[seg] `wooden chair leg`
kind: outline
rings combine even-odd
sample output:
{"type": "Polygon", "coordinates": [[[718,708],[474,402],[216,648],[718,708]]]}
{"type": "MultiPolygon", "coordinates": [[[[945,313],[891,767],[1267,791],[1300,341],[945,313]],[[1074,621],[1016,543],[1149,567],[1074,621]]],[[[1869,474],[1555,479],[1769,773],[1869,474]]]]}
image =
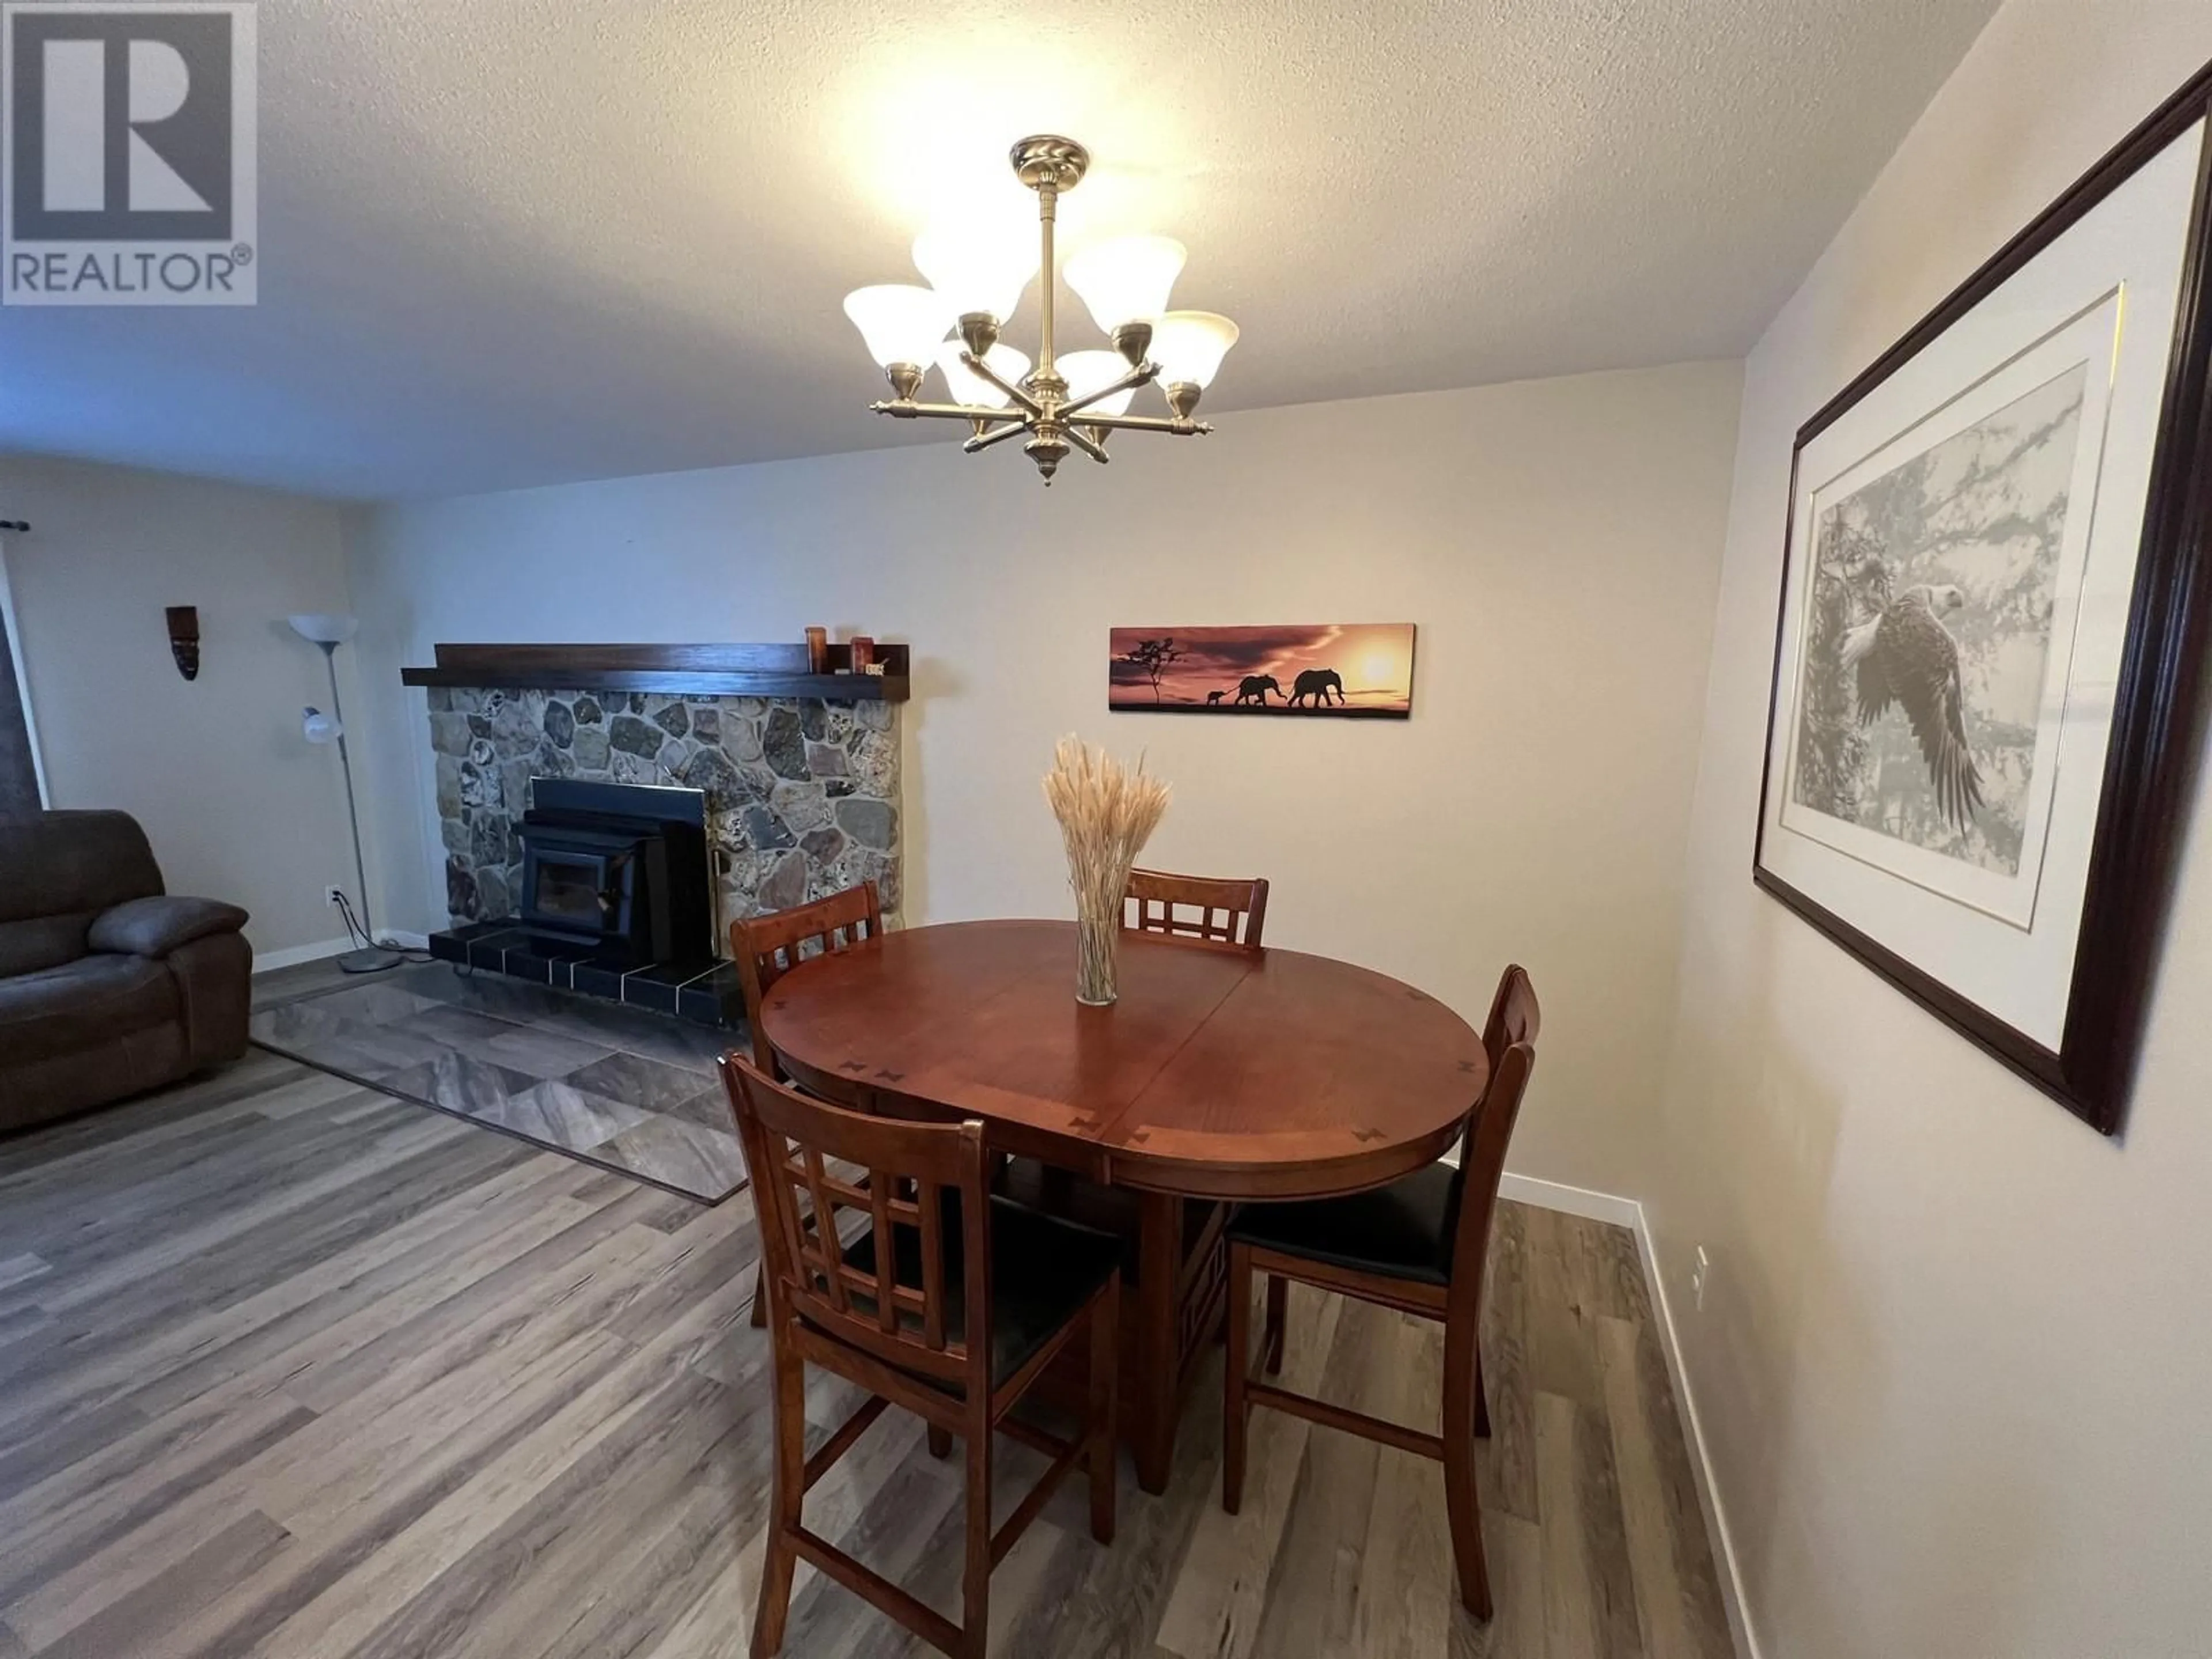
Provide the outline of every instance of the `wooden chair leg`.
{"type": "Polygon", "coordinates": [[[774,1452],[770,1519],[766,1553],[761,1577],[751,1650],[752,1659],[770,1659],[782,1646],[797,1558],[789,1539],[800,1524],[805,1482],[804,1363],[779,1342],[773,1365],[774,1452]]]}
{"type": "Polygon", "coordinates": [[[950,1455],[953,1437],[951,1431],[933,1424],[927,1426],[927,1450],[932,1457],[942,1461],[950,1455]]]}
{"type": "Polygon", "coordinates": [[[1266,1319],[1263,1340],[1266,1370],[1269,1375],[1279,1375],[1283,1365],[1285,1339],[1288,1281],[1280,1276],[1272,1274],[1266,1276],[1266,1319]]]}
{"type": "Polygon", "coordinates": [[[1139,1267],[1133,1334],[1144,1363],[1135,1368],[1137,1389],[1133,1437],[1139,1487],[1153,1496],[1165,1492],[1170,1478],[1183,1358],[1178,1291],[1182,1269],[1182,1200],[1166,1194],[1146,1194],[1139,1213],[1139,1267]]]}
{"type": "Polygon", "coordinates": [[[1479,1363],[1474,1331],[1455,1331],[1447,1326],[1443,1393],[1442,1434],[1449,1527],[1464,1607],[1477,1619],[1486,1620],[1492,1615],[1492,1600],[1482,1542],[1474,1463],[1475,1419],[1480,1395],[1479,1363]]]}
{"type": "Polygon", "coordinates": [[[1488,1438],[1492,1432],[1486,1396],[1486,1388],[1478,1342],[1475,1351],[1474,1369],[1474,1386],[1475,1395],[1474,1432],[1479,1437],[1488,1438]]]}
{"type": "Polygon", "coordinates": [[[965,1554],[960,1659],[985,1659],[988,1632],[988,1589],[991,1572],[992,1495],[991,1431],[987,1401],[973,1409],[966,1431],[965,1554]]]}
{"type": "Polygon", "coordinates": [[[749,1318],[751,1328],[757,1329],[765,1328],[767,1324],[767,1306],[765,1296],[765,1275],[763,1267],[757,1267],[755,1281],[749,1318]]]}
{"type": "Polygon", "coordinates": [[[1119,1316],[1119,1278],[1117,1273],[1093,1310],[1088,1334],[1090,1364],[1087,1426],[1089,1436],[1088,1462],[1091,1531],[1097,1542],[1110,1546],[1115,1536],[1116,1488],[1118,1474],[1115,1427],[1115,1397],[1118,1378],[1117,1330],[1119,1316]]]}
{"type": "Polygon", "coordinates": [[[1231,1516],[1239,1513],[1244,1474],[1248,1408],[1246,1393],[1252,1287],[1252,1267],[1249,1246],[1233,1243],[1230,1247],[1227,1289],[1228,1328],[1224,1361],[1224,1389],[1223,1507],[1231,1516]]]}

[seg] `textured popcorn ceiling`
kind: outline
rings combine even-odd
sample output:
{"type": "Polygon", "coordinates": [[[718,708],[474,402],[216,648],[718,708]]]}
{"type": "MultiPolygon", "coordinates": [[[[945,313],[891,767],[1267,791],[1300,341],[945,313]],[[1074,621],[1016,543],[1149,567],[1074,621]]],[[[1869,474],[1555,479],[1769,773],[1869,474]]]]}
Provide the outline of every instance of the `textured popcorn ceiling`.
{"type": "MultiPolygon", "coordinates": [[[[1192,249],[1176,303],[1227,311],[1246,331],[1209,398],[1209,412],[1741,353],[1758,334],[1994,8],[1993,0],[1486,0],[1429,5],[1141,1],[1085,5],[900,0],[261,0],[260,285],[257,310],[0,310],[0,445],[147,465],[347,496],[418,496],[847,450],[965,434],[867,415],[880,380],[838,307],[852,286],[914,278],[905,248],[933,215],[1031,210],[1002,157],[1024,131],[1062,131],[1091,147],[1094,173],[1063,205],[1063,247],[1131,229],[1174,234],[1192,249]]],[[[1063,349],[1098,343],[1079,305],[1063,293],[1063,349]]],[[[1034,348],[1034,288],[1010,337],[1034,348]]]]}

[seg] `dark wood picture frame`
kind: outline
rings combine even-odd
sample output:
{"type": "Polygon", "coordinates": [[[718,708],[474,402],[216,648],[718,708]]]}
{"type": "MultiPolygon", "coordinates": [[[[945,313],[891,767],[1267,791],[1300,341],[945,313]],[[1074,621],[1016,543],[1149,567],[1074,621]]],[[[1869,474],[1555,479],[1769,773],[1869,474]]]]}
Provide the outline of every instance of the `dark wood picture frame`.
{"type": "Polygon", "coordinates": [[[1793,887],[1763,863],[1776,723],[1781,718],[1792,546],[1798,504],[1799,461],[1808,444],[1962,319],[2197,122],[2212,118],[2212,64],[2208,64],[1797,431],[1793,453],[1753,881],[1933,1014],[2106,1135],[2119,1132],[2140,1043],[2202,726],[2203,665],[2212,641],[2212,137],[2199,158],[2167,369],[2061,1046],[2054,1052],[1793,887]]]}

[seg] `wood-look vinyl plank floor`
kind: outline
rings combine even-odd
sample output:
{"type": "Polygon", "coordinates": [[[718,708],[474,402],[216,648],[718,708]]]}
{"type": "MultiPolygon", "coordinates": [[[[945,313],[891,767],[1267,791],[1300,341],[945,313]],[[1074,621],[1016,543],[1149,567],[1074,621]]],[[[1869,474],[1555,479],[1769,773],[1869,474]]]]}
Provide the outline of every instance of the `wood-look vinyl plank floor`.
{"type": "MultiPolygon", "coordinates": [[[[216,1075],[0,1145],[0,1659],[714,1659],[747,1649],[768,1516],[768,1351],[747,1322],[757,1243],[746,1197],[709,1208],[262,1053],[216,1075]]],[[[993,1579],[993,1652],[1066,1659],[1243,1659],[1355,1654],[1361,1659],[1718,1659],[1730,1651],[1720,1589],[1633,1241],[1624,1231],[1506,1204],[1497,1225],[1484,1345],[1496,1434],[1478,1456],[1497,1618],[1479,1626],[1458,1607],[1438,1466],[1266,1410],[1254,1413],[1243,1513],[1220,1510],[1220,1358],[1202,1364],[1167,1494],[1147,1498],[1122,1468],[1115,1545],[1089,1538],[1082,1477],[1072,1477],[993,1579]]],[[[957,1610],[962,1465],[928,1457],[918,1422],[890,1412],[808,1496],[807,1522],[947,1610],[957,1610]]],[[[1285,1370],[1290,1386],[1425,1427],[1437,1412],[1442,1348],[1435,1326],[1295,1287],[1285,1370]]],[[[785,1651],[803,1659],[913,1659],[930,1650],[802,1565],[785,1651]]],[[[1004,1441],[994,1450],[994,1507],[1003,1516],[1038,1471],[1036,1455],[1004,1441]]],[[[858,1402],[854,1389],[817,1376],[806,1407],[815,1444],[858,1402]]]]}

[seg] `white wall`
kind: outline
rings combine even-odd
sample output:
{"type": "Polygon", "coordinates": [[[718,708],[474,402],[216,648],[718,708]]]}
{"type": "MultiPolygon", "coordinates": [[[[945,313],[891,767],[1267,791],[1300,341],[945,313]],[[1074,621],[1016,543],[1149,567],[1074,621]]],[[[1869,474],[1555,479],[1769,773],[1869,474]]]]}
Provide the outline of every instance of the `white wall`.
{"type": "Polygon", "coordinates": [[[2011,0],[1988,27],[1750,359],[1686,883],[1680,1022],[1650,1208],[1763,1650],[1789,1659],[2200,1656],[2212,1652],[2212,1466],[2206,1448],[2212,1389],[2212,1231],[2205,1224],[2212,1182],[2212,812],[2195,811],[2150,1032],[2125,1139],[2108,1143],[1958,1038],[1753,886],[1750,877],[1792,433],[1814,411],[2212,55],[2212,7],[2196,0],[2011,0]],[[1688,1257],[1703,1241],[1717,1263],[1703,1315],[1689,1312],[1688,1257]]]}
{"type": "Polygon", "coordinates": [[[1269,941],[1367,962],[1434,991],[1479,1022],[1504,963],[1526,961],[1547,1002],[1548,1048],[1516,1164],[1534,1175],[1633,1191],[1670,1011],[1680,865],[1736,410],[1736,367],[1711,364],[1236,415],[1203,441],[1119,437],[1110,472],[1076,460],[1048,493],[1012,451],[973,458],[936,446],[386,508],[362,520],[350,545],[384,776],[412,767],[413,793],[380,803],[404,927],[442,926],[442,889],[422,697],[400,691],[397,670],[442,641],[794,640],[811,622],[912,641],[918,659],[907,736],[908,919],[1070,914],[1061,850],[1037,784],[1058,735],[1072,731],[1150,762],[1176,794],[1146,860],[1169,868],[1272,878],[1269,941]],[[1105,713],[1105,654],[1109,625],[1408,620],[1419,625],[1415,714],[1411,722],[1232,722],[1105,713]]]}
{"type": "Polygon", "coordinates": [[[329,702],[322,658],[283,623],[289,612],[348,608],[338,511],[306,499],[122,468],[0,457],[0,501],[33,530],[9,538],[9,569],[51,805],[120,808],[144,826],[171,891],[226,898],[252,913],[247,936],[260,954],[311,945],[342,932],[321,891],[331,882],[356,886],[337,756],[301,739],[301,708],[329,702]],[[163,608],[197,605],[203,634],[200,677],[187,684],[171,657],[163,608]]]}

